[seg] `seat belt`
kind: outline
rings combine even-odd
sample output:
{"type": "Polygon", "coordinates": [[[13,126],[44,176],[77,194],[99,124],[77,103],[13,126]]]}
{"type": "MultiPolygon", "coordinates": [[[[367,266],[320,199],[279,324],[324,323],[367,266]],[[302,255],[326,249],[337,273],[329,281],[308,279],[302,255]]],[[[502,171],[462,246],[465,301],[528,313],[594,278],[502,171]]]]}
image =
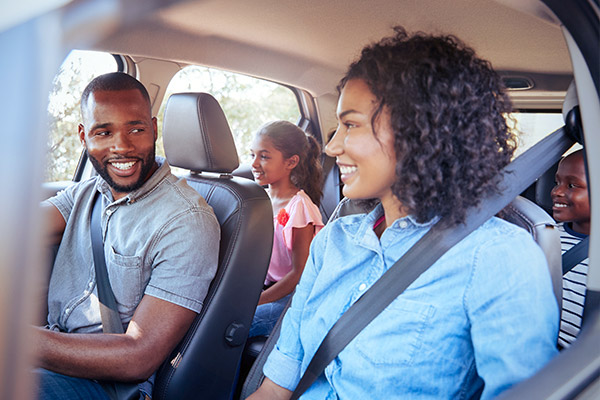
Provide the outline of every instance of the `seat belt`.
{"type": "MultiPolygon", "coordinates": [[[[99,305],[102,323],[103,333],[115,333],[120,334],[124,333],[123,326],[119,314],[114,293],[111,287],[106,266],[104,254],[104,246],[101,223],[102,201],[102,197],[97,190],[94,196],[92,212],[90,216],[90,233],[91,237],[99,305]]],[[[119,382],[99,382],[108,395],[113,400],[137,400],[140,396],[139,385],[119,382]]]]}
{"type": "Polygon", "coordinates": [[[562,267],[563,275],[572,270],[575,266],[588,257],[589,245],[589,235],[574,246],[562,255],[562,267]]]}
{"type": "Polygon", "coordinates": [[[500,211],[561,157],[563,153],[571,147],[574,142],[563,127],[548,136],[511,162],[499,174],[501,193],[491,195],[483,199],[478,207],[474,207],[467,211],[467,218],[463,224],[451,226],[446,219],[441,219],[391,267],[335,323],[324,338],[291,396],[292,400],[298,399],[318,378],[327,366],[353,339],[364,328],[410,285],[448,250],[487,220],[500,211]]]}
{"type": "Polygon", "coordinates": [[[124,333],[123,326],[118,311],[114,294],[111,287],[105,262],[104,249],[104,245],[102,235],[101,220],[102,196],[97,191],[94,198],[94,204],[90,221],[90,229],[98,295],[103,331],[105,333],[124,333]]]}

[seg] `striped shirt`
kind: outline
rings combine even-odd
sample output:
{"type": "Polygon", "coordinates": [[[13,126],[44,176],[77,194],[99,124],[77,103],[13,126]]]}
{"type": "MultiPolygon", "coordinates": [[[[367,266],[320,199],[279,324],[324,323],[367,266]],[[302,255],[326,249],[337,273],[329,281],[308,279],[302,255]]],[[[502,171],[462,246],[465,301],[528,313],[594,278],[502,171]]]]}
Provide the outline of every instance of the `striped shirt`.
{"type": "MultiPolygon", "coordinates": [[[[562,347],[568,347],[576,338],[580,330],[584,305],[586,288],[586,281],[588,270],[588,257],[563,276],[563,292],[562,309],[560,329],[558,343],[562,347]]],[[[587,236],[587,235],[573,231],[566,223],[560,223],[558,227],[561,239],[561,250],[563,254],[587,236]]]]}

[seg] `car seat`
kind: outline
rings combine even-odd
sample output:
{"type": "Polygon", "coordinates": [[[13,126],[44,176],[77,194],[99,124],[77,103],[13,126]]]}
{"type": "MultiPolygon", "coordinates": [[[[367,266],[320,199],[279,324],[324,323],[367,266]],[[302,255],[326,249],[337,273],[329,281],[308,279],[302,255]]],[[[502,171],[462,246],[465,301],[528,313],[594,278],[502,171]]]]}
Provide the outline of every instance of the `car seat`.
{"type": "Polygon", "coordinates": [[[219,104],[211,95],[204,93],[181,93],[172,95],[167,103],[164,114],[163,132],[166,157],[171,166],[182,168],[191,171],[185,177],[189,185],[201,194],[214,210],[221,227],[218,269],[207,293],[201,313],[195,319],[187,334],[159,369],[154,386],[153,400],[190,398],[229,399],[241,354],[264,281],[272,249],[273,231],[271,203],[264,189],[251,180],[232,176],[231,172],[238,167],[238,158],[231,132],[225,116],[219,104]]]}

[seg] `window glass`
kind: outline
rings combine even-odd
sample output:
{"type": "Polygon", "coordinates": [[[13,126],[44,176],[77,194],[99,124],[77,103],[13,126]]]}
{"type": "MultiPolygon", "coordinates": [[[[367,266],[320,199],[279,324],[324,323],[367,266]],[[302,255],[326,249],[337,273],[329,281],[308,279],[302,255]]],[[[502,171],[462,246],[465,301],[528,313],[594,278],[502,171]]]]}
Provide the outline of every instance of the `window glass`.
{"type": "Polygon", "coordinates": [[[516,112],[510,116],[515,120],[517,132],[519,132],[519,145],[515,155],[519,155],[542,139],[546,136],[563,126],[564,124],[563,118],[561,113],[534,113],[516,112]]]}
{"type": "Polygon", "coordinates": [[[78,135],[78,125],[81,119],[79,106],[81,94],[88,83],[95,77],[105,73],[117,71],[117,62],[111,54],[99,52],[73,50],[65,59],[53,81],[53,86],[49,96],[48,112],[49,116],[49,131],[47,164],[45,180],[49,182],[65,180],[72,180],[82,149],[78,135]]]}
{"type": "Polygon", "coordinates": [[[249,163],[249,148],[254,134],[258,128],[266,122],[278,119],[297,123],[300,117],[300,113],[296,97],[290,89],[278,84],[238,74],[210,68],[197,66],[189,66],[184,68],[175,75],[168,86],[165,97],[159,112],[159,142],[157,146],[157,154],[165,156],[162,144],[162,119],[166,103],[169,96],[174,93],[187,92],[206,92],[212,94],[220,104],[226,116],[232,132],[241,163],[249,163]]]}

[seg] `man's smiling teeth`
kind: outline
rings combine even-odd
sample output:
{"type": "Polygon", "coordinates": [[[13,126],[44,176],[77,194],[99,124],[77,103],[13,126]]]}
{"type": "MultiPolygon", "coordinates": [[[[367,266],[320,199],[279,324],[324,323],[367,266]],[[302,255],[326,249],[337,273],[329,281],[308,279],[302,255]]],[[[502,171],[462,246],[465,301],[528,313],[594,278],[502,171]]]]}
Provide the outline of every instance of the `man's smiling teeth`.
{"type": "Polygon", "coordinates": [[[122,163],[116,162],[112,162],[111,165],[121,170],[126,170],[132,167],[135,163],[135,161],[130,162],[122,163]]]}
{"type": "Polygon", "coordinates": [[[341,165],[339,166],[341,174],[350,174],[356,171],[357,169],[357,167],[353,166],[341,166],[341,165]]]}
{"type": "Polygon", "coordinates": [[[564,208],[568,207],[568,205],[559,203],[555,203],[552,205],[556,208],[564,208]]]}

